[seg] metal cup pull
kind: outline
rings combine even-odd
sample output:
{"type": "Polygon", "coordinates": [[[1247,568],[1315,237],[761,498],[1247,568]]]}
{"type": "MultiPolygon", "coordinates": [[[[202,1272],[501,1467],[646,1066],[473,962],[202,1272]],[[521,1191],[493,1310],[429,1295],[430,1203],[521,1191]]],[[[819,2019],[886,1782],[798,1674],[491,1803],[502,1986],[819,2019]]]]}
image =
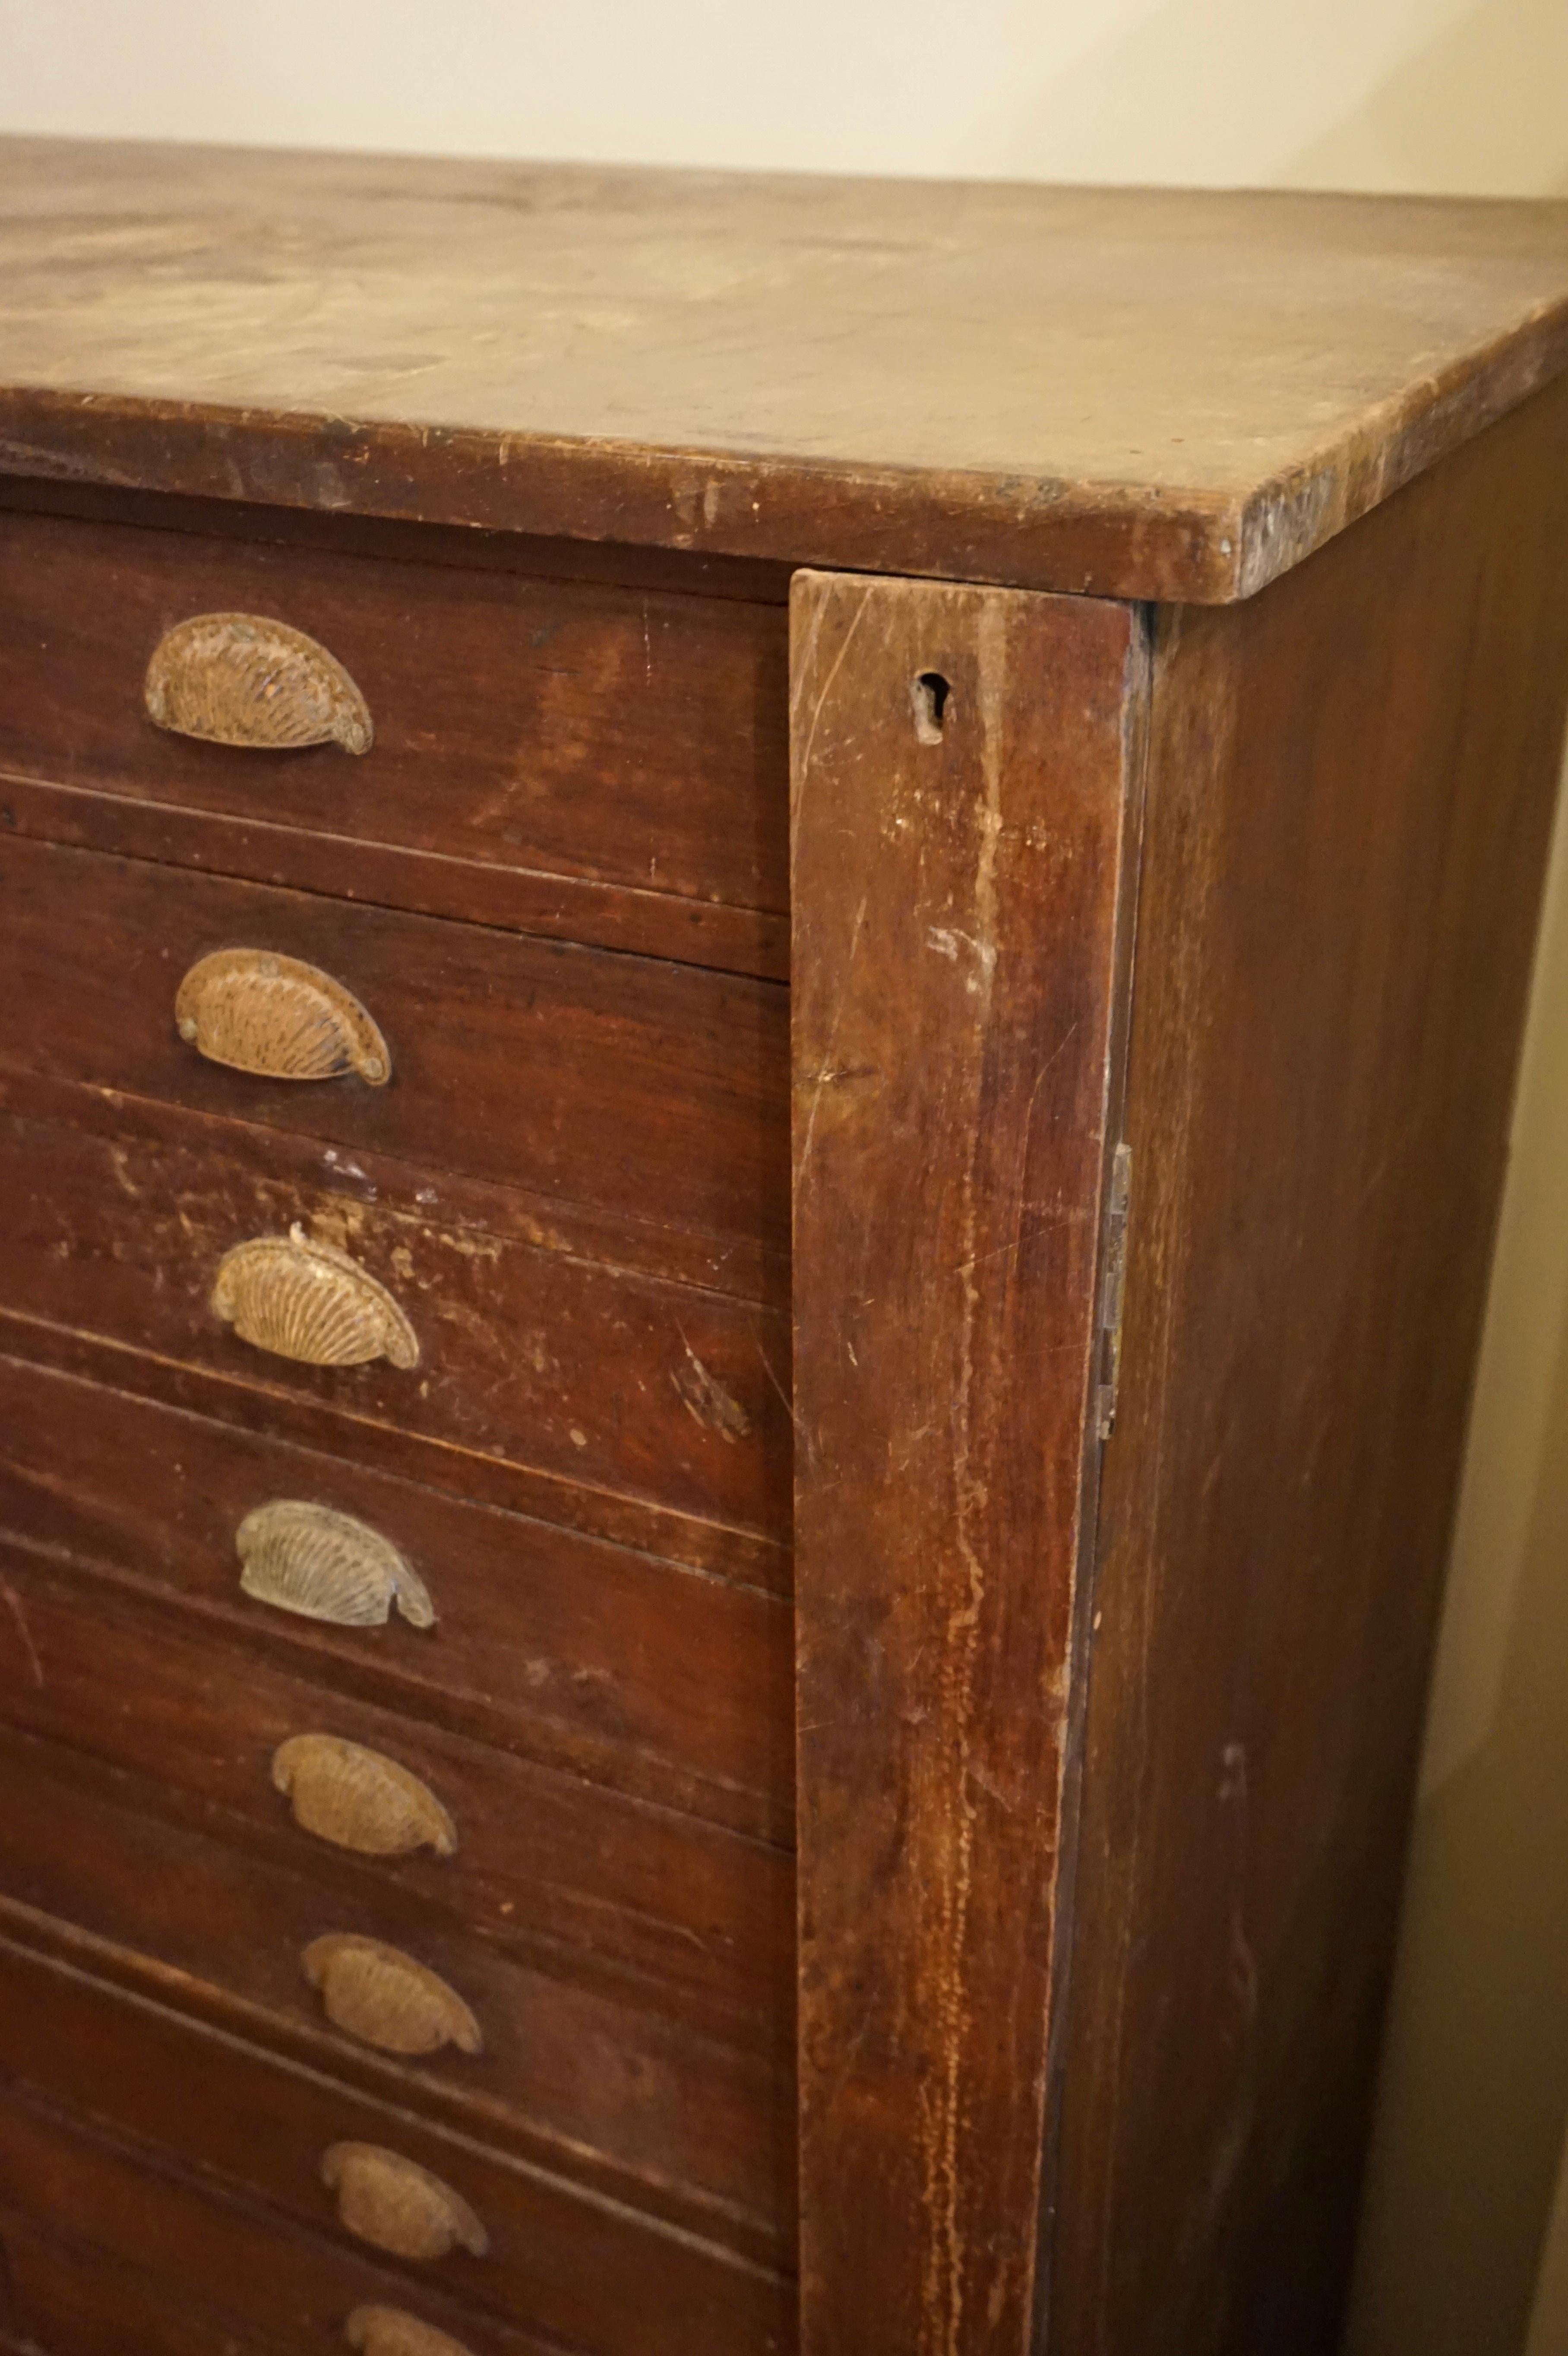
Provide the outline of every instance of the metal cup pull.
{"type": "Polygon", "coordinates": [[[449,2335],[400,2309],[368,2305],[352,2310],[347,2321],[344,2333],[349,2345],[363,2356],[470,2356],[470,2351],[449,2335]]]}
{"type": "Polygon", "coordinates": [[[261,1505],[244,1517],[234,1535],[243,1591],[256,1601],[304,1618],[333,1624],[363,1627],[386,1624],[395,1605],[403,1619],[416,1629],[431,1629],[437,1617],[427,1588],[398,1548],[373,1527],[349,1515],[305,1500],[278,1499],[261,1505]]]}
{"type": "Polygon", "coordinates": [[[442,2258],[459,2246],[480,2257],[488,2250],[488,2236],[468,2202],[432,2172],[389,2149],[369,2144],[347,2142],[331,2145],[321,2159],[322,2180],[336,2196],[340,2221],[348,2232],[379,2248],[409,2260],[442,2258]]]}
{"type": "Polygon", "coordinates": [[[268,951],[242,948],[215,951],[192,966],[178,987],[175,1010],[178,1035],[208,1060],[258,1076],[304,1082],[329,1080],[353,1073],[373,1087],[384,1086],[391,1074],[386,1040],[358,999],[330,976],[305,962],[268,951]]]}
{"type": "Polygon", "coordinates": [[[428,1787],[409,1770],[380,1753],[336,1736],[310,1732],[285,1740],[273,1755],[271,1772],[274,1788],[289,1799],[296,1824],[336,1847],[368,1855],[403,1855],[426,1847],[443,1857],[455,1853],[458,1837],[452,1817],[428,1787]]]}
{"type": "Polygon", "coordinates": [[[408,1320],[387,1289],[337,1248],[311,1240],[296,1224],[286,1237],[256,1237],[231,1248],[220,1264],[211,1295],[211,1307],[248,1344],[296,1362],[319,1365],[362,1365],[383,1357],[404,1370],[418,1365],[421,1348],[408,1320]]]}
{"type": "Polygon", "coordinates": [[[482,2051],[483,2039],[473,2011],[440,1976],[389,1944],[357,1934],[329,1934],[313,1941],[301,1956],[305,1977],[320,1993],[325,2013],[334,2025],[381,2051],[410,2056],[432,2053],[450,2045],[471,2056],[482,2051]]]}
{"type": "Polygon", "coordinates": [[[282,621],[242,614],[217,613],[191,617],[172,628],[161,640],[149,661],[144,690],[146,712],[157,727],[199,740],[245,749],[293,750],[333,743],[354,755],[368,752],[374,734],[366,700],[343,665],[315,640],[282,621]]]}

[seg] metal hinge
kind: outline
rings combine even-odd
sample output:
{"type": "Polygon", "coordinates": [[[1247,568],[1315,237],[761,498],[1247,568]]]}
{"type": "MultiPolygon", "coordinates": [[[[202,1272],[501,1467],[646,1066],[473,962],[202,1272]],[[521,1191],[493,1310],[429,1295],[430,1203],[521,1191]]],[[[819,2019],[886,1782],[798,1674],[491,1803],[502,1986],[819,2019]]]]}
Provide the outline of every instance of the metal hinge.
{"type": "Polygon", "coordinates": [[[1116,1412],[1132,1165],[1131,1147],[1124,1142],[1115,1150],[1107,1195],[1098,1338],[1097,1432],[1102,1442],[1114,1432],[1116,1412]]]}

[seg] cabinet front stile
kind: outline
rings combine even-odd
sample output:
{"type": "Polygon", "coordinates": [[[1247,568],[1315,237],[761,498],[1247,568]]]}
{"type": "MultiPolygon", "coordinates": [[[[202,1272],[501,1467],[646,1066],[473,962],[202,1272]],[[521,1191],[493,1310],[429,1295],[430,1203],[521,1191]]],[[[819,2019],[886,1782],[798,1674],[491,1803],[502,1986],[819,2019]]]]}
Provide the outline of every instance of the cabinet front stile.
{"type": "Polygon", "coordinates": [[[803,2351],[815,2356],[1025,2356],[1034,2327],[1036,2235],[1047,2121],[1052,1972],[1079,1684],[1072,1670],[1106,1367],[1101,1272],[1125,995],[1147,672],[1140,615],[1125,605],[998,589],[802,573],[792,599],[793,1019],[803,2351]]]}

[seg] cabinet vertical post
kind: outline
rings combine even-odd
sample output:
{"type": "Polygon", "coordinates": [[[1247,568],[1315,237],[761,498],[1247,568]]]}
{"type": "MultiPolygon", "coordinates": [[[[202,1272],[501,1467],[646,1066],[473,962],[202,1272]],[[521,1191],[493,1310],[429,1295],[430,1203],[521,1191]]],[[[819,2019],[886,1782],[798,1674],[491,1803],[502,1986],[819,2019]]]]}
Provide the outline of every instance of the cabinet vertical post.
{"type": "Polygon", "coordinates": [[[800,573],[792,598],[793,978],[803,2351],[816,2356],[1023,2356],[1031,2329],[1056,1905],[1072,1718],[1074,1601],[1095,1453],[1100,1243],[1136,847],[1135,820],[1146,684],[1141,618],[1127,605],[999,589],[800,573]]]}

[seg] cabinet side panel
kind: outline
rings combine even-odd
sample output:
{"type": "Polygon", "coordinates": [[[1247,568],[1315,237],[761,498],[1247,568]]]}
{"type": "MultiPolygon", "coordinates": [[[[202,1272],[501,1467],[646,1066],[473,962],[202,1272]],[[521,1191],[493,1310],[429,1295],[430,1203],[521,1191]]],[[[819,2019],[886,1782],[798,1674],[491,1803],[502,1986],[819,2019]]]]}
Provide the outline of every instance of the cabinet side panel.
{"type": "Polygon", "coordinates": [[[815,2356],[1021,2356],[1029,2332],[1072,1613],[1090,1387],[1096,1377],[1095,1282],[1129,776],[1145,700],[1143,633],[1130,608],[1027,594],[802,574],[793,607],[795,1195],[804,2347],[815,2356]]]}
{"type": "Polygon", "coordinates": [[[1554,387],[1245,606],[1164,616],[1157,668],[1127,1113],[1135,1160],[1120,1424],[1104,1460],[1049,2343],[1065,2356],[1323,2356],[1335,2346],[1397,1907],[1422,1712],[1491,1249],[1568,683],[1568,389],[1554,387]]]}

